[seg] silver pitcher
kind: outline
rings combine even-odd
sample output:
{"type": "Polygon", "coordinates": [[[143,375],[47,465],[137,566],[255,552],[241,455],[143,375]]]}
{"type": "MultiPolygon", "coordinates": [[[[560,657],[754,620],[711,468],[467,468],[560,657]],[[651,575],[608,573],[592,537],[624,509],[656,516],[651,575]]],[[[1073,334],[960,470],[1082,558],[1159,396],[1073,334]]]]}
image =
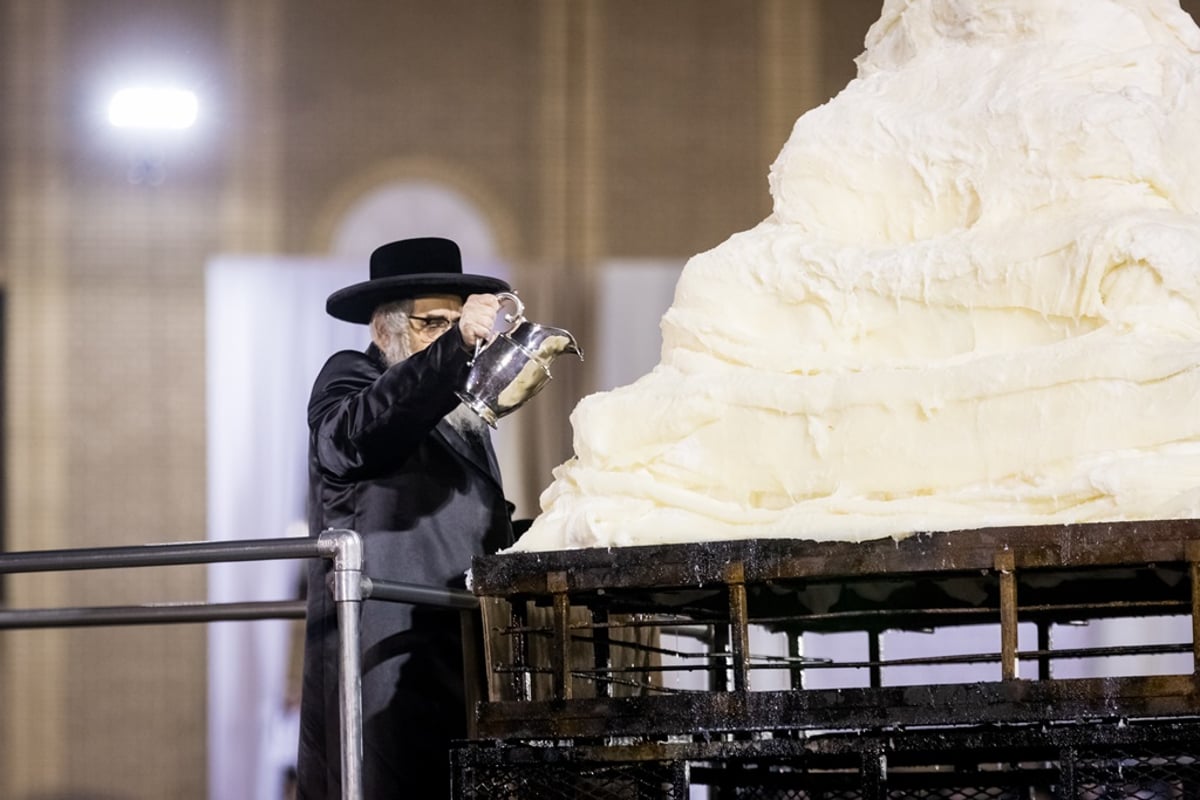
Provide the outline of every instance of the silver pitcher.
{"type": "Polygon", "coordinates": [[[513,293],[503,292],[496,295],[503,306],[510,306],[512,310],[504,313],[503,318],[509,327],[497,332],[488,343],[477,344],[464,387],[455,394],[494,429],[498,419],[511,413],[528,401],[551,379],[550,365],[561,353],[573,353],[583,360],[583,353],[572,334],[564,329],[536,324],[525,319],[523,302],[513,293]]]}

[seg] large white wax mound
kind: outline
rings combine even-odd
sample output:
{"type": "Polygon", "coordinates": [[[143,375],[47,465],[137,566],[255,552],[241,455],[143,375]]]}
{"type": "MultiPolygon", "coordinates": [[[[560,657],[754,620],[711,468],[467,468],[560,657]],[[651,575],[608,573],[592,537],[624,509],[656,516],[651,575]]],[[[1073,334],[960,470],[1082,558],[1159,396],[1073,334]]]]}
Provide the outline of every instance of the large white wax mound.
{"type": "Polygon", "coordinates": [[[1200,31],[1174,0],[887,0],[858,60],[858,76],[834,100],[800,117],[770,173],[774,210],[768,220],[689,260],[663,323],[661,364],[631,385],[583,399],[572,414],[576,456],[556,469],[537,520],[516,549],[537,550],[761,537],[856,540],[921,531],[1004,525],[1195,516],[1200,508],[1200,31]]]}

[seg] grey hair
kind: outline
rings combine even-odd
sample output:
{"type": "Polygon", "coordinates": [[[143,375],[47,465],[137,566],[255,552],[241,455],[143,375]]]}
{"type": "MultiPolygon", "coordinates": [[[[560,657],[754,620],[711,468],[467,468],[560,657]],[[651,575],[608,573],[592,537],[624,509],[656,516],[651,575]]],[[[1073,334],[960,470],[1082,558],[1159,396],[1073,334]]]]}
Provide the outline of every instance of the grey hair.
{"type": "Polygon", "coordinates": [[[410,336],[409,316],[413,309],[413,300],[409,298],[382,305],[374,310],[370,323],[372,340],[383,353],[389,366],[409,357],[412,352],[410,336]]]}

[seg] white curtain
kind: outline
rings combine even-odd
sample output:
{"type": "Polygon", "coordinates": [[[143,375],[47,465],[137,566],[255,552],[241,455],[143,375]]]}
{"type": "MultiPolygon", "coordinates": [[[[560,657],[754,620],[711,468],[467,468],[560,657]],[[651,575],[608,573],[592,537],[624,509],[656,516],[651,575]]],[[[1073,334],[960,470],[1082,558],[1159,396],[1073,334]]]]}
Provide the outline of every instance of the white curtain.
{"type": "MultiPolygon", "coordinates": [[[[209,262],[206,280],[208,538],[216,541],[306,535],[306,403],[313,379],[326,358],[337,349],[361,349],[367,345],[366,327],[337,322],[324,312],[324,301],[333,290],[365,278],[364,262],[344,263],[310,259],[221,257],[209,262]]],[[[287,768],[294,763],[297,738],[296,717],[285,701],[294,622],[286,620],[215,623],[209,626],[208,760],[210,800],[280,800],[287,768]]],[[[304,562],[289,560],[209,565],[209,602],[297,599],[304,562]]]]}
{"type": "Polygon", "coordinates": [[[660,362],[662,342],[660,322],[673,300],[675,288],[684,265],[682,260],[631,260],[612,260],[601,265],[598,282],[596,342],[583,344],[589,360],[595,355],[597,385],[600,390],[607,390],[631,383],[652,370],[660,362]]]}

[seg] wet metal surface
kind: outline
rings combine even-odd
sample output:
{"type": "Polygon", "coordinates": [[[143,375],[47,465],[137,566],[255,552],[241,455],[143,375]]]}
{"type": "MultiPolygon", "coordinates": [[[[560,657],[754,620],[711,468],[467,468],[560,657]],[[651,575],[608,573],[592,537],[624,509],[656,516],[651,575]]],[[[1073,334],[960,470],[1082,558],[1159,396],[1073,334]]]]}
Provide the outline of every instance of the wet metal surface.
{"type": "Polygon", "coordinates": [[[933,797],[960,800],[1059,800],[1159,800],[1200,797],[1200,721],[1192,719],[1169,722],[1034,725],[923,730],[885,736],[864,732],[784,738],[697,738],[687,741],[596,744],[562,742],[535,745],[474,743],[453,751],[457,800],[592,798],[643,800],[684,800],[708,789],[706,797],[771,798],[842,800],[908,800],[933,797]]]}
{"type": "Polygon", "coordinates": [[[700,587],[724,584],[730,564],[741,563],[744,583],[769,582],[776,579],[809,578],[831,581],[868,576],[970,573],[994,570],[996,554],[1011,549],[1015,568],[1023,570],[1064,567],[1074,570],[1093,565],[1141,565],[1160,562],[1187,562],[1187,542],[1200,539],[1200,520],[1167,520],[1159,521],[995,528],[935,533],[916,533],[901,539],[889,538],[858,543],[779,539],[767,539],[603,549],[598,548],[530,553],[511,553],[475,558],[472,572],[476,594],[546,593],[551,575],[565,581],[567,589],[574,591],[602,588],[700,587]]]}
{"type": "Polygon", "coordinates": [[[1156,648],[1113,643],[1107,648],[1068,653],[1051,649],[1046,629],[1051,624],[1124,617],[1190,615],[1196,631],[1200,594],[1194,588],[1200,569],[1200,521],[1165,521],[1001,528],[928,534],[860,543],[770,539],[663,546],[505,554],[475,559],[472,590],[482,598],[490,656],[487,700],[478,705],[478,735],[495,740],[596,737],[751,734],[825,730],[899,730],[913,726],[1038,723],[1144,717],[1174,719],[1200,713],[1200,693],[1195,674],[1060,680],[1051,678],[1055,658],[1188,651],[1199,664],[1195,640],[1156,648]],[[905,666],[982,662],[999,664],[995,681],[947,685],[882,686],[881,668],[900,664],[880,656],[877,637],[885,630],[918,630],[979,623],[997,623],[999,637],[984,652],[905,660],[905,666]],[[808,632],[863,632],[873,644],[865,662],[835,665],[809,663],[798,657],[767,665],[750,653],[751,624],[794,638],[808,632]],[[676,629],[695,629],[707,649],[708,691],[673,691],[664,681],[670,655],[658,635],[676,629]],[[832,666],[867,669],[871,685],[852,689],[806,689],[803,673],[832,666]],[[791,671],[790,690],[750,691],[750,671],[766,667],[791,671]],[[1017,625],[1032,622],[1038,626],[1038,649],[1020,652],[1017,625]],[[630,650],[642,657],[636,666],[628,665],[630,650]]]}

